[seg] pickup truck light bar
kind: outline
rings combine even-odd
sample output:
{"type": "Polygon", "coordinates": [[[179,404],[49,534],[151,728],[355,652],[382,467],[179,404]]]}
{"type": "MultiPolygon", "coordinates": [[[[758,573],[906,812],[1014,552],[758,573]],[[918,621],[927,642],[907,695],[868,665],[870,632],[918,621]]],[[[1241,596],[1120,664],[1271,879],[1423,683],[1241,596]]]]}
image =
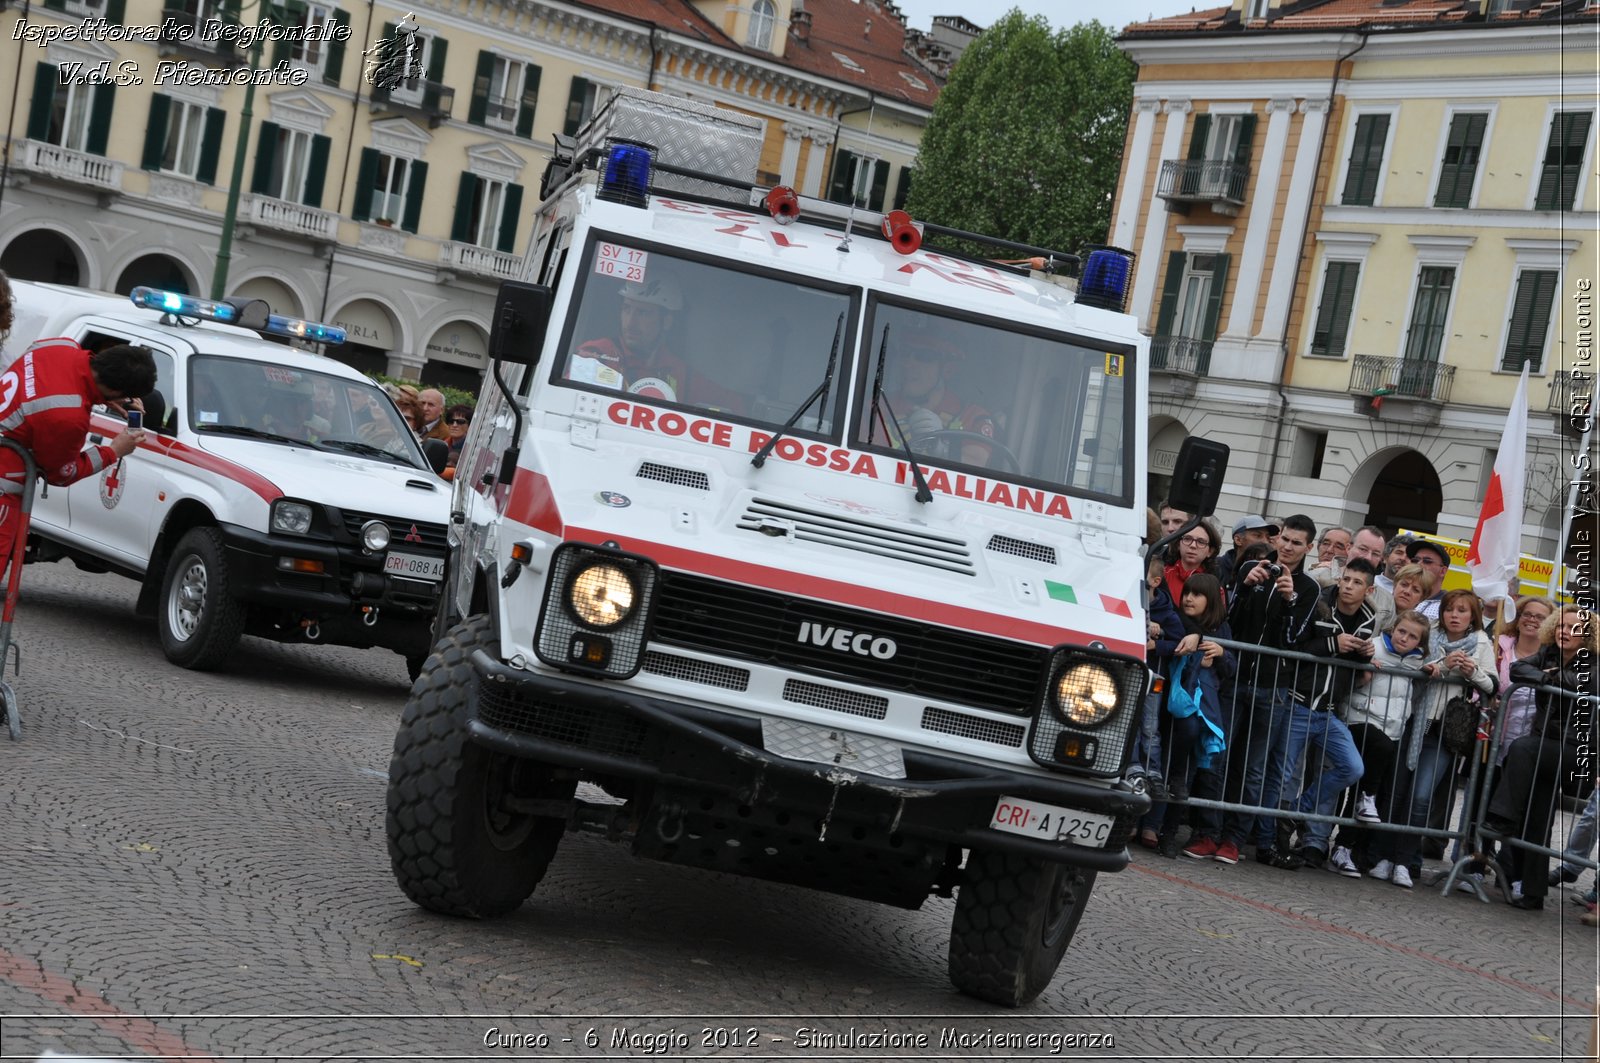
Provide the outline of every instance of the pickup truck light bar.
{"type": "Polygon", "coordinates": [[[344,344],[347,332],[341,327],[267,312],[265,303],[260,300],[233,299],[216,301],[198,298],[181,293],[140,286],[131,290],[130,299],[137,306],[183,317],[214,321],[252,329],[259,333],[331,344],[344,344]]]}

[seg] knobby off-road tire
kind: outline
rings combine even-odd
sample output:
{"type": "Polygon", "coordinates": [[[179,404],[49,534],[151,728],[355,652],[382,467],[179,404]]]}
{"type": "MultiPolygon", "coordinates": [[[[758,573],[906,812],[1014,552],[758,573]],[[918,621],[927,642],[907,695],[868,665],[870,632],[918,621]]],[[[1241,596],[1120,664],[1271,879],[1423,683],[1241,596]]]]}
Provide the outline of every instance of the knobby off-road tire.
{"type": "Polygon", "coordinates": [[[232,595],[223,538],[215,527],[195,527],[178,541],[163,577],[157,620],[161,646],[169,661],[192,670],[212,670],[228,661],[245,627],[246,611],[232,595]]]}
{"type": "Polygon", "coordinates": [[[495,642],[489,619],[481,616],[466,620],[451,629],[428,656],[403,713],[389,768],[386,826],[392,869],[403,892],[418,905],[440,914],[485,919],[513,911],[530,895],[544,875],[564,831],[564,821],[515,811],[508,799],[571,799],[576,782],[552,780],[544,766],[491,751],[468,741],[469,695],[477,680],[470,663],[471,652],[495,642]]]}
{"type": "Polygon", "coordinates": [[[1049,984],[1078,927],[1096,877],[1094,872],[1005,853],[973,851],[969,856],[955,910],[949,949],[948,971],[953,984],[964,994],[1012,1008],[1032,1001],[1049,984]]]}

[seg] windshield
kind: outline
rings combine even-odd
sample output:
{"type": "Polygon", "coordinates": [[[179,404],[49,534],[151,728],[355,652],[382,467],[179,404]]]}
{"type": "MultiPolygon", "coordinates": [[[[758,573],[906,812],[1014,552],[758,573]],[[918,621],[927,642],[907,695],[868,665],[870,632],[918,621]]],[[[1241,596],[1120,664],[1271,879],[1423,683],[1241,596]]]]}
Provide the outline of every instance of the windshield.
{"type": "Polygon", "coordinates": [[[1103,497],[1124,504],[1130,501],[1128,426],[1133,366],[1129,348],[1095,348],[1055,335],[1025,333],[990,322],[961,319],[879,300],[871,308],[864,387],[851,445],[897,450],[907,442],[923,464],[972,469],[985,475],[1103,497]],[[872,411],[871,393],[882,353],[884,409],[872,411]]]}
{"type": "Polygon", "coordinates": [[[195,357],[189,361],[189,426],[198,433],[234,434],[333,451],[356,453],[425,469],[416,440],[387,396],[374,383],[251,360],[213,357],[195,357]]]}
{"type": "MultiPolygon", "coordinates": [[[[841,319],[840,366],[846,365],[855,315],[850,290],[798,283],[795,278],[735,269],[696,260],[623,237],[602,234],[591,241],[554,379],[570,385],[635,394],[656,404],[705,412],[724,419],[771,426],[782,425],[827,377],[830,354],[841,319]]],[[[796,424],[796,433],[831,434],[839,423],[846,372],[839,371],[830,393],[823,394],[796,424]]]]}

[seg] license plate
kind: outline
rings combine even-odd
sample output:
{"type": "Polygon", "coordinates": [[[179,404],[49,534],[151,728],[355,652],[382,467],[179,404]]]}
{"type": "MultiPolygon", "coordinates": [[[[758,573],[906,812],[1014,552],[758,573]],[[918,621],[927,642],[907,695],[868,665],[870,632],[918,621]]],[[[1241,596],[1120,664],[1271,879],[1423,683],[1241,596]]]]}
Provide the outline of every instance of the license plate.
{"type": "Polygon", "coordinates": [[[391,552],[385,557],[384,574],[412,579],[437,582],[444,578],[445,559],[436,557],[395,552],[391,552]]]}
{"type": "Polygon", "coordinates": [[[1060,841],[1072,844],[1097,847],[1104,846],[1110,839],[1114,821],[1112,817],[1003,795],[999,800],[990,825],[992,829],[1048,841],[1060,841]]]}

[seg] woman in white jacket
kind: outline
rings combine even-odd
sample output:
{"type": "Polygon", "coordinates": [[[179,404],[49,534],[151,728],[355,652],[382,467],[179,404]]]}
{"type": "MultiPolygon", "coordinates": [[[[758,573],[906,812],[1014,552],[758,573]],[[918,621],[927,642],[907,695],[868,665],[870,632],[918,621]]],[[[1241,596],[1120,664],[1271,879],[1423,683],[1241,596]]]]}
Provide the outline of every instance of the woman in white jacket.
{"type": "MultiPolygon", "coordinates": [[[[1436,679],[1423,684],[1418,694],[1417,707],[1404,739],[1405,765],[1410,774],[1409,818],[1402,820],[1397,809],[1395,822],[1407,822],[1411,827],[1426,828],[1434,802],[1448,800],[1456,756],[1443,748],[1439,723],[1449,698],[1475,689],[1483,699],[1492,696],[1497,686],[1493,643],[1483,628],[1480,601],[1471,590],[1448,591],[1441,600],[1437,625],[1430,634],[1433,652],[1426,668],[1436,679]],[[1448,676],[1457,682],[1438,681],[1448,676]]],[[[1421,834],[1400,834],[1393,848],[1395,868],[1405,866],[1413,880],[1421,868],[1421,834]]]]}

